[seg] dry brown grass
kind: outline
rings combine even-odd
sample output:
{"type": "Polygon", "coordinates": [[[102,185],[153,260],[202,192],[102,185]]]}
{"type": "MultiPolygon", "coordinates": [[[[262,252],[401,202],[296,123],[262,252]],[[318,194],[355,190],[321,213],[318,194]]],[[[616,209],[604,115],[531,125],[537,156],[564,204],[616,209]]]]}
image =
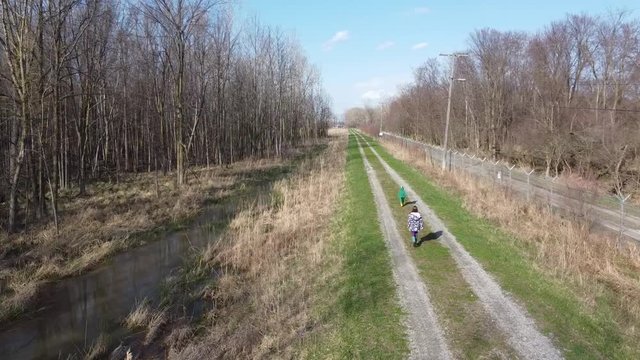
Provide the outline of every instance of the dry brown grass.
{"type": "Polygon", "coordinates": [[[330,240],[330,223],[343,186],[346,139],[346,132],[340,132],[324,154],[302,163],[294,176],[275,184],[271,205],[265,209],[261,206],[247,208],[234,218],[223,241],[203,252],[203,266],[225,269],[216,283],[216,288],[204,293],[215,303],[215,309],[205,315],[209,324],[204,335],[188,342],[183,339],[167,350],[168,357],[175,359],[201,359],[204,353],[209,358],[292,358],[295,344],[312,324],[311,308],[313,302],[314,284],[318,284],[319,271],[328,261],[327,247],[330,240]]]}
{"type": "Polygon", "coordinates": [[[11,278],[8,282],[8,291],[11,291],[12,295],[6,299],[4,299],[0,309],[4,309],[5,313],[17,312],[22,311],[24,304],[28,303],[33,298],[37,292],[38,283],[29,279],[11,278]]]}
{"type": "Polygon", "coordinates": [[[130,330],[134,330],[138,328],[146,327],[149,323],[152,315],[152,310],[149,305],[147,301],[141,301],[135,308],[126,318],[124,321],[125,326],[130,330]]]}
{"type": "Polygon", "coordinates": [[[460,172],[444,173],[425,162],[423,158],[394,144],[385,143],[385,147],[395,156],[413,165],[438,183],[461,196],[465,207],[475,215],[488,219],[505,231],[511,234],[514,242],[545,272],[570,283],[575,292],[588,306],[594,306],[597,298],[607,291],[613,292],[619,321],[626,326],[626,332],[635,332],[635,326],[640,320],[640,252],[637,246],[632,244],[620,248],[615,237],[590,231],[590,223],[579,219],[572,220],[563,218],[549,210],[547,206],[540,204],[528,203],[512,195],[509,191],[478,180],[460,172]]]}
{"type": "Polygon", "coordinates": [[[164,347],[171,349],[181,349],[193,338],[194,330],[190,326],[182,324],[184,325],[179,325],[173,328],[169,334],[164,341],[164,347]]]}
{"type": "Polygon", "coordinates": [[[23,310],[35,296],[38,288],[45,282],[80,273],[96,265],[113,254],[127,249],[144,241],[144,237],[138,235],[171,224],[179,224],[195,216],[209,200],[227,195],[239,175],[254,170],[266,169],[281,164],[283,160],[244,160],[231,166],[207,169],[195,169],[189,172],[187,185],[179,189],[174,184],[173,174],[158,177],[158,196],[156,195],[155,174],[138,174],[123,178],[117,183],[98,183],[88,186],[88,196],[82,197],[60,194],[60,225],[58,233],[53,224],[35,224],[22,233],[8,235],[0,232],[0,320],[23,310]]]}
{"type": "Polygon", "coordinates": [[[339,137],[344,136],[344,137],[348,136],[349,130],[346,128],[330,128],[328,131],[329,136],[335,137],[339,137]]]}
{"type": "Polygon", "coordinates": [[[167,314],[165,310],[156,311],[151,314],[148,321],[146,334],[145,339],[145,344],[149,344],[155,340],[159,334],[162,327],[164,325],[167,323],[167,314]]]}
{"type": "Polygon", "coordinates": [[[97,339],[96,339],[88,350],[85,355],[85,360],[91,360],[103,358],[106,354],[108,349],[108,339],[104,334],[100,334],[97,339]]]}

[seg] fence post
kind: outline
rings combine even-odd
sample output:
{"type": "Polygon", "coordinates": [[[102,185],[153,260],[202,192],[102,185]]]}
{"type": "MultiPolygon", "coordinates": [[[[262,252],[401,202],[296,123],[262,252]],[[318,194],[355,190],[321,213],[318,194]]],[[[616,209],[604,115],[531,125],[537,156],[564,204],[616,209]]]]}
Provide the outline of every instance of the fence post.
{"type": "Polygon", "coordinates": [[[502,183],[502,175],[500,170],[498,170],[498,166],[501,161],[500,159],[493,164],[494,168],[495,178],[496,176],[497,182],[501,185],[502,183]]]}
{"type": "Polygon", "coordinates": [[[453,159],[451,160],[453,165],[453,168],[457,170],[458,169],[457,160],[458,151],[453,151],[452,153],[452,157],[453,159]]]}
{"type": "Polygon", "coordinates": [[[449,163],[450,171],[453,171],[455,168],[454,163],[455,151],[453,150],[451,150],[449,154],[450,158],[449,159],[449,163]]]}
{"type": "Polygon", "coordinates": [[[474,153],[473,155],[469,155],[469,166],[468,170],[469,174],[471,177],[475,177],[473,170],[474,170],[474,164],[476,156],[474,153]]]}
{"type": "Polygon", "coordinates": [[[620,203],[620,226],[618,238],[618,246],[620,246],[620,242],[625,229],[624,228],[625,208],[624,208],[626,201],[630,198],[631,194],[630,194],[625,197],[622,193],[619,193],[615,196],[619,199],[620,203]]]}
{"type": "Polygon", "coordinates": [[[510,166],[512,167],[508,167],[509,171],[509,187],[512,188],[512,170],[514,169],[515,165],[510,166]]]}
{"type": "Polygon", "coordinates": [[[558,175],[557,175],[552,178],[551,179],[550,183],[551,195],[548,199],[548,204],[551,209],[554,195],[554,188],[555,182],[558,177],[558,175]]]}
{"type": "Polygon", "coordinates": [[[530,176],[534,171],[535,170],[531,170],[531,171],[527,173],[527,200],[529,203],[530,199],[530,187],[531,189],[530,182],[530,176]]]}
{"type": "Polygon", "coordinates": [[[432,168],[434,165],[435,167],[433,156],[433,148],[431,147],[429,147],[430,160],[432,168]]]}

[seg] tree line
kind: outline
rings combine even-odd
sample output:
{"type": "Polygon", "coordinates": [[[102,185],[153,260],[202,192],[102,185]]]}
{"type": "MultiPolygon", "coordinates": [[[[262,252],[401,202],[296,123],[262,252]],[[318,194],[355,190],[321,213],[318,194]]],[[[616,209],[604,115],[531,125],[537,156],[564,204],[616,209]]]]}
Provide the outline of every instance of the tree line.
{"type": "Polygon", "coordinates": [[[175,171],[177,185],[185,183],[189,165],[226,165],[248,157],[280,156],[288,147],[325,135],[331,115],[328,99],[322,88],[318,71],[310,65],[296,40],[276,29],[262,25],[255,19],[239,26],[234,22],[233,7],[224,1],[206,0],[144,0],[129,3],[112,0],[0,0],[0,213],[5,220],[0,222],[9,231],[15,231],[21,223],[53,215],[57,222],[57,200],[60,190],[77,186],[81,195],[85,193],[87,183],[95,179],[116,178],[123,173],[145,171],[175,171]]]}
{"type": "Polygon", "coordinates": [[[416,137],[433,144],[443,144],[449,82],[453,65],[454,75],[449,142],[454,147],[526,164],[544,171],[550,176],[571,172],[587,178],[605,180],[613,193],[628,192],[638,188],[640,177],[640,42],[640,21],[629,12],[619,11],[600,16],[570,15],[552,23],[535,33],[481,29],[470,34],[467,49],[461,49],[464,56],[429,59],[414,72],[413,82],[400,90],[399,94],[375,108],[351,108],[346,114],[346,120],[355,123],[368,123],[377,130],[381,125],[388,130],[416,137]]]}

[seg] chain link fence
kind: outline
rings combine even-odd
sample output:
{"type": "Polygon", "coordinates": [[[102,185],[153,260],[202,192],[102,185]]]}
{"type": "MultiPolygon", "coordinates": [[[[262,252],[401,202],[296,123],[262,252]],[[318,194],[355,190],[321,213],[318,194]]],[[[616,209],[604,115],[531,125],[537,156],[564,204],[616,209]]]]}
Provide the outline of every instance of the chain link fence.
{"type": "MultiPolygon", "coordinates": [[[[606,195],[570,186],[556,177],[551,178],[538,173],[533,170],[526,170],[501,161],[495,162],[487,158],[454,150],[448,150],[446,160],[446,165],[449,171],[461,171],[473,177],[491,182],[495,185],[512,192],[528,202],[537,201],[563,213],[590,220],[594,223],[617,233],[619,237],[628,237],[640,242],[640,207],[627,203],[628,197],[606,195]]],[[[419,142],[408,138],[383,131],[380,135],[386,140],[402,146],[406,149],[423,153],[426,161],[437,167],[441,167],[443,156],[443,148],[419,142]]]]}

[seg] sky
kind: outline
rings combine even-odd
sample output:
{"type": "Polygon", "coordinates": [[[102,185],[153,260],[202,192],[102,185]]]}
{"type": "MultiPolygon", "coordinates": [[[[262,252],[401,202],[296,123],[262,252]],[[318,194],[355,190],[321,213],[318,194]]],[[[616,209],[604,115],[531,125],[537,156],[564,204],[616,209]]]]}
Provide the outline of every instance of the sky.
{"type": "Polygon", "coordinates": [[[438,0],[240,0],[239,7],[240,15],[248,17],[257,16],[261,23],[279,28],[297,38],[310,62],[320,70],[324,87],[331,98],[333,111],[338,117],[351,107],[377,104],[381,100],[397,93],[399,87],[412,81],[413,71],[427,60],[440,54],[466,50],[470,33],[483,28],[491,28],[502,31],[523,31],[534,33],[554,21],[563,19],[567,14],[607,15],[608,11],[629,10],[633,18],[640,18],[640,0],[540,0],[534,1],[438,0]]]}

